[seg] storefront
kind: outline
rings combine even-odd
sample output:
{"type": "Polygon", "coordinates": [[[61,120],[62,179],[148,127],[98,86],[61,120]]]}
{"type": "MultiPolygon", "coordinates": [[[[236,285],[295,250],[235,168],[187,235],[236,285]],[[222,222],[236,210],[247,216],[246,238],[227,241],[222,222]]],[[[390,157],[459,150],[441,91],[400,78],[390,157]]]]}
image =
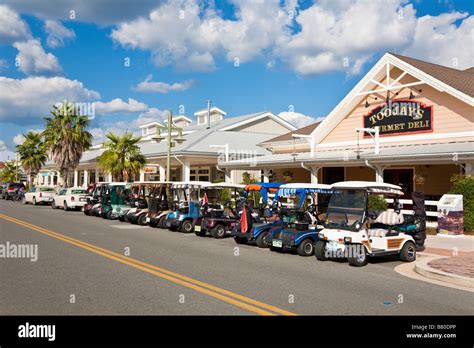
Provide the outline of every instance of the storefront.
{"type": "Polygon", "coordinates": [[[437,200],[451,188],[451,176],[456,174],[469,175],[474,173],[474,68],[462,71],[398,55],[386,53],[321,123],[268,140],[260,145],[271,151],[272,155],[258,157],[251,163],[246,160],[223,162],[219,165],[229,171],[260,168],[263,173],[272,173],[264,178],[268,180],[292,182],[321,182],[326,184],[346,180],[361,180],[382,181],[403,186],[407,191],[406,199],[415,191],[424,191],[428,199],[437,200]]]}

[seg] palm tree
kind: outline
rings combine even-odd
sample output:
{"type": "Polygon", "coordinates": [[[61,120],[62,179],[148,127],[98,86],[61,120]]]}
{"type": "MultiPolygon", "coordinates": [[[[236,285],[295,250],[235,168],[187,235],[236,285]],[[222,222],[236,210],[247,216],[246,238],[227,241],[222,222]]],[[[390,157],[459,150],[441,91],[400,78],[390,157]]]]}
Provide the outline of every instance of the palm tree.
{"type": "Polygon", "coordinates": [[[45,147],[40,133],[30,131],[24,135],[25,140],[22,145],[17,145],[17,151],[19,154],[19,158],[21,165],[28,175],[29,184],[30,188],[34,178],[38,173],[41,168],[45,163],[47,159],[45,147]]]}
{"type": "Polygon", "coordinates": [[[92,141],[92,135],[86,130],[90,122],[88,116],[82,116],[77,114],[77,108],[70,102],[65,101],[59,106],[53,106],[53,110],[51,111],[52,117],[45,118],[46,122],[46,127],[42,134],[44,137],[45,146],[48,153],[57,166],[59,171],[64,179],[65,186],[69,186],[69,173],[77,167],[84,151],[90,148],[92,141]]]}
{"type": "Polygon", "coordinates": [[[112,174],[112,176],[120,181],[129,181],[133,176],[138,174],[140,170],[144,167],[146,160],[137,144],[140,140],[140,137],[134,137],[132,133],[128,132],[121,136],[110,132],[106,136],[108,140],[103,144],[107,148],[98,158],[98,164],[101,169],[112,174]]]}
{"type": "Polygon", "coordinates": [[[4,166],[0,172],[0,179],[4,182],[13,182],[17,180],[17,174],[19,171],[18,165],[13,161],[7,161],[9,162],[5,162],[4,166]]]}

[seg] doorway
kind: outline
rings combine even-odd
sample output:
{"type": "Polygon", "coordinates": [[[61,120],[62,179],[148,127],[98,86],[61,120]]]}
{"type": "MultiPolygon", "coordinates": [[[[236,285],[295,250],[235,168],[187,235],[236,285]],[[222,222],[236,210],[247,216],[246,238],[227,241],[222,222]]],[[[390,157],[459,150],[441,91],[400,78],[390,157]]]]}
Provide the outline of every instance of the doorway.
{"type": "Polygon", "coordinates": [[[406,195],[410,197],[413,190],[413,186],[414,168],[401,168],[399,169],[388,169],[384,170],[384,182],[392,184],[401,186],[406,195]]]}
{"type": "Polygon", "coordinates": [[[345,179],[345,168],[343,167],[323,167],[322,174],[322,180],[323,184],[327,184],[329,185],[338,182],[344,181],[345,179]]]}

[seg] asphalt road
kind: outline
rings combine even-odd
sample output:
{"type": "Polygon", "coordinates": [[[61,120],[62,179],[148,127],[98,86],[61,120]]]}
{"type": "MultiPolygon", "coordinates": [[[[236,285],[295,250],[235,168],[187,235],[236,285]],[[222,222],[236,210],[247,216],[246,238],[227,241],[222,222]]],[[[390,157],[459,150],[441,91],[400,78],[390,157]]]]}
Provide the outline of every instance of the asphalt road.
{"type": "Polygon", "coordinates": [[[396,273],[393,268],[401,263],[394,258],[376,259],[364,268],[351,267],[345,262],[323,262],[289,253],[279,253],[247,245],[237,245],[231,237],[220,240],[147,227],[139,227],[124,223],[86,216],[80,212],[67,212],[52,209],[48,206],[34,206],[0,200],[0,244],[38,244],[38,260],[7,258],[0,259],[0,315],[139,314],[168,315],[293,314],[317,315],[342,314],[366,315],[371,314],[399,315],[403,314],[416,315],[473,314],[473,302],[471,293],[411,279],[396,273]],[[397,303],[402,296],[404,303],[397,303]],[[72,294],[76,302],[71,303],[72,294]]]}

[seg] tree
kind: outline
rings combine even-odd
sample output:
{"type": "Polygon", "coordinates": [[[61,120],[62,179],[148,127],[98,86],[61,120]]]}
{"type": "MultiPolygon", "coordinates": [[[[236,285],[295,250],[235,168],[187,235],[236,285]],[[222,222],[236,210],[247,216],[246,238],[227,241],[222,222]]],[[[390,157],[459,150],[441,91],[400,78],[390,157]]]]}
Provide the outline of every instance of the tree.
{"type": "Polygon", "coordinates": [[[19,159],[22,166],[28,176],[29,182],[29,186],[31,186],[34,178],[38,173],[41,168],[45,163],[47,159],[46,153],[45,146],[40,133],[30,131],[24,135],[25,141],[21,145],[17,145],[17,151],[19,155],[19,159]]]}
{"type": "Polygon", "coordinates": [[[4,182],[13,182],[17,180],[17,174],[19,171],[19,169],[15,162],[16,161],[7,161],[9,162],[5,162],[4,166],[0,172],[0,179],[4,182]]]}
{"type": "Polygon", "coordinates": [[[65,101],[58,106],[53,106],[52,117],[46,117],[46,127],[42,134],[44,136],[45,148],[55,163],[64,180],[65,186],[69,186],[69,173],[77,167],[84,151],[90,148],[92,141],[92,135],[86,130],[89,125],[90,121],[87,116],[82,116],[77,113],[77,108],[70,102],[65,101]]]}
{"type": "Polygon", "coordinates": [[[123,135],[117,135],[111,132],[109,132],[106,136],[108,140],[103,145],[107,148],[98,158],[98,164],[100,168],[109,173],[120,181],[129,181],[133,176],[138,174],[140,170],[144,167],[146,160],[137,144],[140,140],[140,137],[134,137],[132,133],[127,132],[123,135]]]}

